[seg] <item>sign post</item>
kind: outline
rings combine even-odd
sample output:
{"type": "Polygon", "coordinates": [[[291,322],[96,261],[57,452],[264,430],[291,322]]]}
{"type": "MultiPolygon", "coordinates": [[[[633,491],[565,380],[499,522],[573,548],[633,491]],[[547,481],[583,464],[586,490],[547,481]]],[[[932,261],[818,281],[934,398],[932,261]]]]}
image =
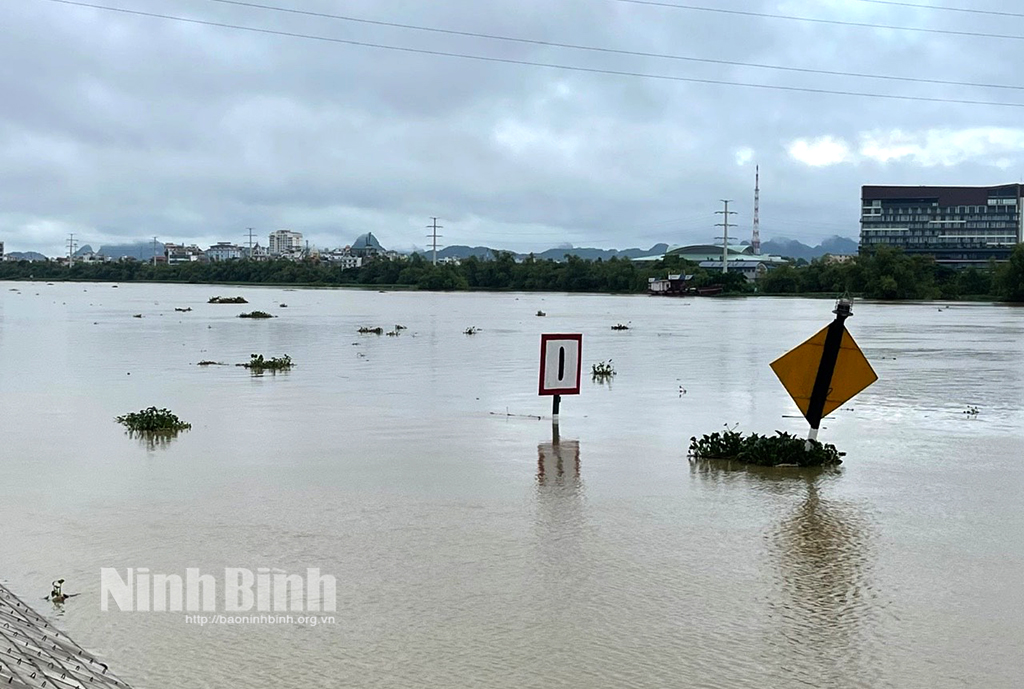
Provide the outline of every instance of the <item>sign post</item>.
{"type": "Polygon", "coordinates": [[[581,354],[582,334],[541,334],[540,374],[539,381],[539,396],[553,396],[552,409],[553,423],[558,424],[561,395],[575,395],[580,393],[582,364],[581,354]]]}
{"type": "Polygon", "coordinates": [[[808,445],[817,438],[822,418],[836,409],[877,380],[877,375],[845,327],[845,320],[852,315],[852,302],[845,298],[839,300],[833,313],[837,316],[832,323],[805,342],[773,362],[771,367],[798,406],[810,425],[808,445]]]}

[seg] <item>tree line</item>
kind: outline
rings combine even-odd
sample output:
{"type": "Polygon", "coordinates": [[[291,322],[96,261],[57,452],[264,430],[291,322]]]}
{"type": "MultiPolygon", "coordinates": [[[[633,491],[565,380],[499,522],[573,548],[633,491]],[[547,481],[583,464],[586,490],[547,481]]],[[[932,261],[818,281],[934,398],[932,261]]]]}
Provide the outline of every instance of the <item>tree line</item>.
{"type": "Polygon", "coordinates": [[[754,284],[739,274],[704,270],[673,255],[649,264],[616,258],[589,261],[568,254],[562,262],[529,256],[519,261],[509,252],[495,252],[486,260],[471,256],[456,264],[434,265],[418,253],[403,259],[379,258],[357,268],[344,268],[314,259],[299,261],[282,259],[262,261],[237,260],[205,263],[156,264],[128,261],[66,265],[51,262],[8,261],[0,263],[0,280],[70,280],[119,282],[142,281],[202,283],[294,284],[327,286],[402,287],[427,290],[502,290],[619,293],[641,293],[647,291],[649,278],[665,277],[670,273],[692,274],[694,287],[721,286],[726,294],[834,294],[848,292],[870,298],[889,300],[957,299],[972,298],[1024,302],[1024,245],[1017,245],[1009,262],[957,270],[938,264],[929,256],[909,256],[898,249],[882,246],[874,253],[839,262],[824,258],[774,268],[754,284]]]}

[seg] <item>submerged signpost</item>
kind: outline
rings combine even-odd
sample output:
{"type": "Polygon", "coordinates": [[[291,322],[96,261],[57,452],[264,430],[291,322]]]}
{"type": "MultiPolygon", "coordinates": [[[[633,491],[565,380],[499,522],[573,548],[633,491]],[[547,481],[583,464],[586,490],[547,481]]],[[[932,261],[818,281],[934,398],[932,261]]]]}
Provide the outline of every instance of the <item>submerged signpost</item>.
{"type": "Polygon", "coordinates": [[[580,393],[582,362],[581,356],[582,334],[541,334],[539,396],[553,396],[552,413],[553,423],[558,424],[558,419],[561,395],[575,395],[580,393]]]}
{"type": "Polygon", "coordinates": [[[771,367],[810,424],[807,446],[817,440],[821,419],[876,381],[878,377],[845,326],[845,320],[852,315],[852,301],[843,297],[837,302],[834,321],[805,342],[773,362],[771,367]]]}

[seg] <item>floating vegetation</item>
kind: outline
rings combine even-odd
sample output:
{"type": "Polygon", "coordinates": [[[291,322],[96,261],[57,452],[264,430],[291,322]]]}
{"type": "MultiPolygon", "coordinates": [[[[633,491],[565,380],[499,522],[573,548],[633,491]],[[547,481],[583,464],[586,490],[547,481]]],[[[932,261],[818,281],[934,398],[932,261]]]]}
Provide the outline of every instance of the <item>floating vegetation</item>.
{"type": "Polygon", "coordinates": [[[166,408],[159,409],[154,406],[142,410],[138,412],[129,413],[115,418],[117,422],[123,425],[131,431],[139,433],[173,432],[191,429],[191,424],[183,421],[166,408]]]}
{"type": "Polygon", "coordinates": [[[240,296],[232,297],[226,297],[214,296],[209,299],[207,303],[214,304],[243,304],[248,303],[247,300],[240,296]]]}
{"type": "Polygon", "coordinates": [[[359,328],[358,331],[361,334],[372,334],[381,335],[384,331],[382,327],[368,327],[364,326],[359,328]]]}
{"type": "Polygon", "coordinates": [[[478,333],[480,329],[474,326],[472,326],[463,331],[465,335],[474,335],[478,333]]]}
{"type": "Polygon", "coordinates": [[[174,311],[179,312],[190,312],[192,311],[191,307],[183,308],[181,308],[175,307],[174,311]]]}
{"type": "Polygon", "coordinates": [[[393,327],[395,331],[399,331],[407,329],[407,327],[403,325],[397,324],[393,327]]]}
{"type": "Polygon", "coordinates": [[[264,371],[277,371],[290,370],[294,365],[292,359],[287,355],[280,357],[265,358],[262,354],[252,354],[249,362],[237,365],[243,367],[255,373],[260,373],[264,371]]]}
{"type": "Polygon", "coordinates": [[[814,440],[809,441],[792,434],[779,431],[773,436],[762,436],[758,434],[745,435],[727,427],[724,431],[691,438],[688,453],[690,460],[729,460],[751,465],[775,467],[783,466],[804,467],[834,466],[842,463],[842,454],[831,444],[823,444],[814,440]]]}
{"type": "Polygon", "coordinates": [[[611,330],[616,331],[622,331],[630,329],[629,325],[618,323],[615,325],[611,326],[611,330]]]}
{"type": "Polygon", "coordinates": [[[265,319],[273,318],[276,317],[264,311],[257,310],[247,313],[239,314],[238,318],[265,319]]]}
{"type": "Polygon", "coordinates": [[[288,304],[284,303],[282,303],[278,305],[280,306],[278,307],[283,308],[287,308],[288,306],[288,304]]]}
{"type": "Polygon", "coordinates": [[[599,382],[603,382],[610,379],[616,375],[616,372],[612,364],[612,360],[610,359],[592,365],[592,379],[599,382]]]}
{"type": "Polygon", "coordinates": [[[228,365],[223,362],[219,362],[210,360],[204,360],[197,363],[196,365],[205,367],[208,366],[221,366],[228,365]]]}
{"type": "Polygon", "coordinates": [[[388,336],[398,336],[400,333],[400,331],[396,329],[395,330],[389,331],[385,334],[388,336]]]}
{"type": "Polygon", "coordinates": [[[540,310],[539,309],[536,313],[537,318],[538,317],[542,317],[546,316],[546,313],[544,311],[540,310]]]}
{"type": "Polygon", "coordinates": [[[133,318],[142,318],[143,316],[143,314],[135,314],[134,313],[133,318]]]}
{"type": "Polygon", "coordinates": [[[977,417],[980,412],[979,408],[973,405],[969,405],[962,413],[967,416],[971,418],[977,417]]]}

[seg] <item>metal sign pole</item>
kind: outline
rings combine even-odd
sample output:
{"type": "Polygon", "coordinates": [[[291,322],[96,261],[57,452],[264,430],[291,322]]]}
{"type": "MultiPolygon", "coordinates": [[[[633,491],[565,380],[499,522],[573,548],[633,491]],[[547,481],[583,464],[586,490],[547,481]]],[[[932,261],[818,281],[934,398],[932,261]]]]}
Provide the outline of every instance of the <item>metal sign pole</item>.
{"type": "Polygon", "coordinates": [[[834,312],[837,318],[829,325],[823,348],[821,359],[812,390],[806,417],[810,425],[807,445],[810,449],[810,441],[816,441],[825,404],[832,385],[832,380],[839,355],[845,330],[844,321],[852,315],[852,302],[847,299],[840,299],[834,312]]]}
{"type": "Polygon", "coordinates": [[[555,394],[553,397],[552,418],[554,423],[558,423],[561,395],[555,394]]]}

